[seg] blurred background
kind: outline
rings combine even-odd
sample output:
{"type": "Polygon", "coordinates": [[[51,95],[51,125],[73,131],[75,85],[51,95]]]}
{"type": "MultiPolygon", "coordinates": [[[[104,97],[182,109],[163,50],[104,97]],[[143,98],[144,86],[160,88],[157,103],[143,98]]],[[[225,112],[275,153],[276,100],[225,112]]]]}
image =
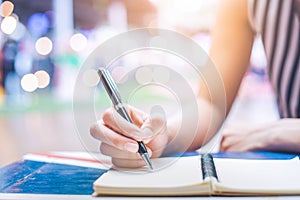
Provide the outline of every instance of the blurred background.
{"type": "MultiPolygon", "coordinates": [[[[82,143],[82,138],[78,136],[74,122],[72,107],[73,90],[76,77],[82,64],[91,51],[107,39],[117,34],[134,28],[149,27],[158,27],[175,30],[195,40],[205,51],[209,51],[211,38],[210,32],[215,20],[219,0],[166,0],[162,1],[156,0],[61,0],[12,0],[8,1],[1,1],[0,14],[0,51],[0,167],[17,160],[21,159],[24,154],[31,152],[56,151],[83,151],[87,148],[82,143]]],[[[254,46],[249,70],[245,77],[236,102],[228,120],[258,123],[277,119],[278,115],[275,106],[272,91],[265,73],[266,62],[262,45],[258,38],[254,46]]],[[[85,137],[90,138],[88,129],[85,137]]],[[[100,109],[107,107],[99,105],[100,109]]],[[[141,103],[146,100],[142,98],[141,103]]],[[[122,64],[126,66],[126,61],[122,64]]]]}

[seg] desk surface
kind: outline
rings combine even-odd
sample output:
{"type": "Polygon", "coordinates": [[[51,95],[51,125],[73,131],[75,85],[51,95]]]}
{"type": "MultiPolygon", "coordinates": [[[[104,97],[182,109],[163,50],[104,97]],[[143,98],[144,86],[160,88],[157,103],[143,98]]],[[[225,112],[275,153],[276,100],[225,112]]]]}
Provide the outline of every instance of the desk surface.
{"type": "MultiPolygon", "coordinates": [[[[94,181],[102,174],[106,172],[106,169],[76,166],[72,165],[47,162],[43,162],[30,160],[25,160],[16,162],[0,169],[0,199],[36,199],[45,198],[49,199],[49,197],[63,199],[96,199],[90,195],[93,191],[92,186],[94,181]]],[[[296,156],[292,154],[286,154],[266,152],[247,152],[239,153],[222,152],[213,154],[214,157],[258,159],[290,159],[296,156]]],[[[261,199],[280,199],[284,197],[258,197],[261,199]]],[[[300,197],[288,196],[283,199],[299,199],[300,197]]],[[[185,156],[194,155],[197,153],[192,152],[184,154],[185,156]]],[[[221,199],[224,197],[208,197],[211,199],[221,199]]],[[[241,197],[240,199],[253,199],[253,197],[241,197]]],[[[112,197],[106,197],[109,199],[115,199],[112,197]]],[[[202,199],[206,197],[198,197],[202,199]]]]}

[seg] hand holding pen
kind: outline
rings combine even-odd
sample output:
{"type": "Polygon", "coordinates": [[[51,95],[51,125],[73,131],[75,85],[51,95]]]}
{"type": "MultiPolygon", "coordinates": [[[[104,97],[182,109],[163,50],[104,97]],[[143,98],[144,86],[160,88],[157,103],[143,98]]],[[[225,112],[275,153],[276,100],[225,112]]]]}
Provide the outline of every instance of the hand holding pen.
{"type": "Polygon", "coordinates": [[[142,111],[131,106],[124,107],[121,101],[121,98],[117,91],[116,86],[107,71],[103,69],[103,71],[98,71],[102,77],[103,73],[107,73],[103,85],[110,85],[106,90],[110,97],[114,105],[114,109],[110,108],[104,112],[102,120],[92,125],[90,131],[92,136],[101,141],[100,151],[105,155],[112,157],[112,161],[115,166],[122,167],[140,167],[146,164],[151,168],[151,160],[147,160],[146,153],[147,151],[150,157],[159,157],[162,153],[168,141],[168,137],[166,133],[166,124],[165,120],[156,116],[151,117],[142,111]],[[148,134],[154,136],[143,141],[139,141],[138,136],[143,136],[146,130],[148,134]],[[117,92],[117,93],[112,94],[113,92],[117,92]]]}
{"type": "MultiPolygon", "coordinates": [[[[103,84],[116,110],[122,117],[128,121],[128,122],[133,123],[129,115],[128,114],[124,105],[122,102],[121,97],[118,91],[117,87],[109,73],[103,68],[98,69],[98,73],[103,84]]],[[[149,155],[145,146],[143,142],[141,141],[137,141],[139,147],[138,151],[140,155],[148,166],[149,168],[153,169],[152,163],[150,159],[149,155]]]]}

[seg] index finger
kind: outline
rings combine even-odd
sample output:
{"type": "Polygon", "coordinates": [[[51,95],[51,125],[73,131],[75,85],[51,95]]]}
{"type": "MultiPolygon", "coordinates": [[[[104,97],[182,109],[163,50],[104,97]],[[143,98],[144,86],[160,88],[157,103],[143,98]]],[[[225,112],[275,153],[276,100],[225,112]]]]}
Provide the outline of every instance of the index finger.
{"type": "Polygon", "coordinates": [[[117,149],[124,150],[135,153],[138,151],[138,145],[136,141],[130,138],[124,136],[112,130],[103,124],[101,123],[96,123],[91,126],[90,131],[91,135],[95,138],[103,142],[104,143],[108,144],[117,148],[117,149]]]}
{"type": "Polygon", "coordinates": [[[139,136],[141,132],[141,129],[137,126],[136,125],[129,122],[120,115],[117,111],[113,109],[109,109],[104,113],[102,118],[105,125],[109,126],[110,128],[119,133],[127,137],[131,138],[135,140],[140,140],[140,138],[139,136]]]}

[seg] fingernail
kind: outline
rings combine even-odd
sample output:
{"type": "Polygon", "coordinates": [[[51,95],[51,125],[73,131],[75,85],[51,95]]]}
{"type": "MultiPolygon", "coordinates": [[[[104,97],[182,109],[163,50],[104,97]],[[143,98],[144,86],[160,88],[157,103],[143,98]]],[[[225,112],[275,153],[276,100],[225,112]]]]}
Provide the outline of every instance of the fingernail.
{"type": "Polygon", "coordinates": [[[136,143],[127,142],[126,144],[125,142],[125,149],[130,152],[136,153],[138,150],[138,144],[136,143]]]}
{"type": "Polygon", "coordinates": [[[152,156],[152,152],[151,149],[147,149],[147,151],[149,155],[150,158],[152,156]]]}

